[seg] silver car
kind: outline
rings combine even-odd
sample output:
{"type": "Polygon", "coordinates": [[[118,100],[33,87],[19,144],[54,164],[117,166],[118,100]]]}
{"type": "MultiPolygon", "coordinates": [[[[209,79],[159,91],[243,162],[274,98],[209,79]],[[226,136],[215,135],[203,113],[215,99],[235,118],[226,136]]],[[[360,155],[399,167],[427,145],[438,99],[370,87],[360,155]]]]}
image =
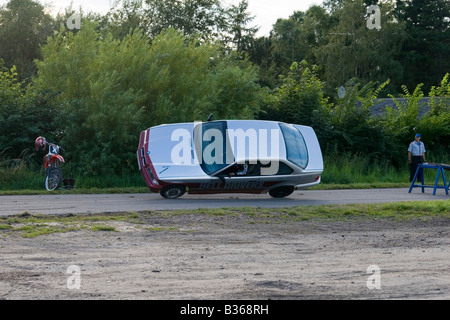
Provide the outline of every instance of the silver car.
{"type": "Polygon", "coordinates": [[[293,193],[295,189],[303,189],[319,184],[324,167],[321,149],[313,128],[306,126],[273,121],[243,120],[226,120],[222,121],[196,122],[161,125],[149,128],[141,133],[137,154],[139,169],[147,185],[152,192],[159,192],[164,198],[173,199],[180,197],[186,192],[190,194],[246,193],[260,194],[267,193],[276,198],[283,198],[293,193]]]}

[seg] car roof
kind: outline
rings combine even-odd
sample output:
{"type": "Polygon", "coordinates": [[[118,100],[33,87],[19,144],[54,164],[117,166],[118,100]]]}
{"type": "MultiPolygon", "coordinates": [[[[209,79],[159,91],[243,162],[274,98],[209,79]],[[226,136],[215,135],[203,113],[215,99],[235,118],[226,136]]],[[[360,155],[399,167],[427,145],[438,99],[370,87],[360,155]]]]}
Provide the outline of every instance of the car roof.
{"type": "Polygon", "coordinates": [[[279,127],[279,122],[273,121],[247,120],[227,120],[228,130],[228,137],[234,151],[236,161],[242,161],[254,159],[275,160],[281,159],[286,160],[286,152],[284,138],[279,127]],[[239,139],[240,137],[245,139],[245,145],[246,149],[244,154],[238,151],[242,145],[242,139],[239,139]],[[278,144],[278,148],[271,148],[271,146],[278,144]],[[267,145],[267,150],[265,150],[264,145],[267,145]]]}
{"type": "Polygon", "coordinates": [[[286,161],[286,150],[283,136],[279,128],[279,122],[273,121],[249,120],[222,120],[224,121],[198,122],[167,124],[157,126],[150,128],[149,141],[149,148],[148,152],[156,173],[160,179],[180,177],[181,178],[204,176],[206,175],[199,163],[196,152],[192,151],[189,155],[184,155],[180,150],[182,145],[193,149],[194,141],[194,127],[200,124],[207,125],[226,121],[228,138],[232,149],[234,152],[234,162],[259,159],[262,160],[281,160],[286,161]],[[174,152],[185,159],[189,159],[188,163],[184,162],[173,163],[174,152]],[[278,148],[271,148],[272,144],[278,143],[278,148]],[[187,139],[187,134],[190,135],[188,143],[187,139]],[[241,141],[245,141],[244,146],[241,141]],[[271,143],[263,143],[266,141],[271,143]]]}

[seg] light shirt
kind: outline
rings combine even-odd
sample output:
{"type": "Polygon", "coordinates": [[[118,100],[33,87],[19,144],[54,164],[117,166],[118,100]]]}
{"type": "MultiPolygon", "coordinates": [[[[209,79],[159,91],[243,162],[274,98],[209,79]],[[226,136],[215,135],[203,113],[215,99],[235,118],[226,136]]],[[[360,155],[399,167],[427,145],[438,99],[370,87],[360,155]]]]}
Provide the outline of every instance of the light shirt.
{"type": "Polygon", "coordinates": [[[413,156],[421,156],[426,152],[425,147],[423,142],[419,142],[413,141],[415,142],[410,143],[408,150],[408,151],[412,153],[413,156]]]}
{"type": "Polygon", "coordinates": [[[241,176],[243,176],[247,174],[248,170],[248,164],[244,164],[242,169],[238,172],[237,171],[236,175],[241,176]]]}

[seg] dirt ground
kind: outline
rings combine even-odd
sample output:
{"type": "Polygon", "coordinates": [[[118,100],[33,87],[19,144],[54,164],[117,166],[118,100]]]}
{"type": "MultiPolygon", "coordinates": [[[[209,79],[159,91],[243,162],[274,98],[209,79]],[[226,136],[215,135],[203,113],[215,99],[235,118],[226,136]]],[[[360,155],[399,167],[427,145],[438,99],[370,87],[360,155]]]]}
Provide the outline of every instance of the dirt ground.
{"type": "Polygon", "coordinates": [[[149,214],[144,223],[138,225],[125,222],[114,222],[116,232],[84,230],[25,238],[19,235],[0,236],[0,299],[25,300],[46,299],[85,299],[104,300],[115,299],[178,300],[268,300],[349,299],[450,299],[450,218],[426,219],[399,222],[386,219],[372,220],[361,219],[344,221],[290,221],[260,220],[247,216],[224,216],[190,215],[168,216],[149,214]]]}

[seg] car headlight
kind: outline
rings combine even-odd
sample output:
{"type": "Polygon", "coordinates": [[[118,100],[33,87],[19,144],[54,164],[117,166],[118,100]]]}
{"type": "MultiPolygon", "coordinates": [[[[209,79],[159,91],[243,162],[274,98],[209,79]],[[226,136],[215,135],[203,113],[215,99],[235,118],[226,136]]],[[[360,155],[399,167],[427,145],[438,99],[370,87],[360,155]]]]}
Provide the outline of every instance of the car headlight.
{"type": "Polygon", "coordinates": [[[147,168],[147,170],[150,176],[150,178],[153,184],[158,185],[159,185],[159,183],[155,178],[153,174],[151,169],[149,168],[147,168]]]}

